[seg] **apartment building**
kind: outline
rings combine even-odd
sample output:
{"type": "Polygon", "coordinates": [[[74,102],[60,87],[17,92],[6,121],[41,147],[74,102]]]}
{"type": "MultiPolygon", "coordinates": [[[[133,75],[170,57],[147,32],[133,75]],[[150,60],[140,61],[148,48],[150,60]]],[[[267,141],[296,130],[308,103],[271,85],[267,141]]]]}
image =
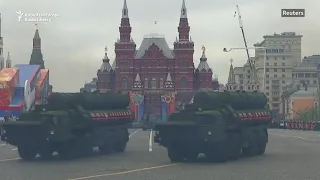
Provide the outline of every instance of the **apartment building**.
{"type": "MultiPolygon", "coordinates": [[[[245,63],[242,67],[234,67],[235,80],[238,85],[239,85],[239,89],[241,90],[245,90],[245,85],[249,82],[250,78],[250,73],[251,75],[249,63],[245,63]]],[[[250,57],[250,60],[254,60],[255,59],[254,57],[250,57]]],[[[259,74],[258,75],[259,77],[259,74]]],[[[260,84],[261,86],[261,83],[260,84]]],[[[261,88],[260,89],[261,91],[261,88]]]]}
{"type": "Polygon", "coordinates": [[[264,40],[259,43],[253,45],[256,47],[267,47],[266,52],[266,59],[264,63],[265,51],[264,49],[256,49],[255,52],[257,73],[258,75],[260,84],[263,84],[263,77],[265,77],[265,87],[264,91],[268,97],[270,107],[275,111],[282,113],[280,108],[282,91],[283,87],[291,83],[293,79],[293,75],[294,67],[298,66],[301,62],[301,43],[302,35],[298,35],[294,32],[284,32],[280,34],[267,35],[263,36],[264,40]],[[266,67],[264,75],[264,65],[265,64],[266,67]]]}
{"type": "Polygon", "coordinates": [[[307,84],[309,88],[310,87],[318,87],[318,82],[317,67],[320,62],[320,55],[313,55],[307,57],[305,56],[302,60],[300,64],[299,64],[295,67],[293,67],[293,77],[295,77],[300,83],[301,84],[307,84]]]}

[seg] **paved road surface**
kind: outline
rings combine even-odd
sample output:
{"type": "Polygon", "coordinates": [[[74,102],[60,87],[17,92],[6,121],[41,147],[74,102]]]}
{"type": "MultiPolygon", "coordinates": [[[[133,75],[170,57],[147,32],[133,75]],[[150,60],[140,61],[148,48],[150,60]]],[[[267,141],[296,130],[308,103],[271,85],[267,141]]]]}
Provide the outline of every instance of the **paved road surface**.
{"type": "Polygon", "coordinates": [[[3,180],[127,180],[216,180],[316,180],[320,179],[320,133],[286,130],[269,130],[270,138],[266,154],[264,156],[242,159],[238,161],[221,164],[201,162],[201,159],[196,163],[172,164],[167,157],[166,152],[162,147],[155,145],[149,150],[149,132],[132,130],[131,133],[131,138],[125,153],[105,156],[95,156],[88,158],[77,159],[72,161],[61,161],[57,160],[47,161],[25,162],[20,160],[14,147],[7,145],[0,145],[0,179],[3,180]]]}

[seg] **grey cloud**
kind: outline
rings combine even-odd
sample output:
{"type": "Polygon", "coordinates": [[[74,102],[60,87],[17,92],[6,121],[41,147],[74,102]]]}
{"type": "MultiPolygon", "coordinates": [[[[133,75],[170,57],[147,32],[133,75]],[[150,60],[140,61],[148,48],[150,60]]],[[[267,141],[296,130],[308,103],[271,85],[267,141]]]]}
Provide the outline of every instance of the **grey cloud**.
{"type": "MultiPolygon", "coordinates": [[[[57,13],[61,16],[54,19],[49,23],[40,23],[39,27],[42,40],[42,47],[46,67],[50,68],[51,80],[55,91],[78,91],[85,81],[89,81],[96,76],[96,70],[100,67],[104,52],[104,45],[109,47],[109,58],[114,58],[113,48],[115,40],[119,37],[118,29],[123,1],[100,0],[92,1],[68,1],[58,0],[52,1],[30,0],[26,1],[14,0],[0,1],[0,8],[3,16],[2,31],[5,44],[4,48],[5,52],[10,51],[13,63],[29,63],[32,46],[32,40],[34,33],[34,24],[26,22],[18,22],[15,11],[19,10],[30,13],[57,13]]],[[[222,47],[243,47],[243,41],[237,19],[233,17],[236,3],[240,5],[249,46],[261,40],[263,35],[286,31],[295,31],[303,35],[303,55],[319,54],[317,43],[320,39],[318,34],[320,27],[318,20],[320,13],[317,9],[320,5],[320,1],[316,0],[303,1],[299,0],[254,0],[235,0],[223,1],[201,0],[197,1],[191,0],[186,0],[192,38],[195,43],[195,65],[198,66],[202,45],[207,46],[207,55],[209,63],[222,82],[226,82],[229,66],[229,58],[234,58],[236,67],[245,63],[246,56],[244,51],[238,51],[227,53],[222,52],[222,47]],[[280,18],[280,12],[281,8],[306,8],[306,18],[280,18]]],[[[156,32],[165,35],[169,45],[171,47],[177,33],[181,5],[181,1],[165,0],[161,1],[139,0],[128,0],[129,14],[133,31],[133,38],[139,47],[144,35],[152,32],[156,32]],[[154,21],[158,21],[158,25],[154,25],[154,21]]]]}

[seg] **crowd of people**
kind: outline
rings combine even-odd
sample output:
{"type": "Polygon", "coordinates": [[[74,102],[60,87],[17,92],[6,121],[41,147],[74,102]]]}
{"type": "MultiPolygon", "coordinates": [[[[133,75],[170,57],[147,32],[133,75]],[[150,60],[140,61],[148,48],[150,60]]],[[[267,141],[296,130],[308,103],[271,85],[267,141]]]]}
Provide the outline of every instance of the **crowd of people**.
{"type": "Polygon", "coordinates": [[[306,131],[306,130],[311,131],[320,131],[320,121],[316,121],[310,120],[310,121],[292,120],[273,120],[270,125],[270,128],[287,129],[297,130],[301,130],[306,131]]]}

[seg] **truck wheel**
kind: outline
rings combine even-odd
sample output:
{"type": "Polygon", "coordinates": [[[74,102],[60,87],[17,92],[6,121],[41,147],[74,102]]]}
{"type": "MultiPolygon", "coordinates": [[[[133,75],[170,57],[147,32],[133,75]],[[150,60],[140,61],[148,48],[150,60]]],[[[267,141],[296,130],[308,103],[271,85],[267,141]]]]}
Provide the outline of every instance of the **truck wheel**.
{"type": "Polygon", "coordinates": [[[178,162],[183,161],[184,157],[182,152],[181,154],[181,151],[177,148],[172,147],[168,147],[167,149],[168,153],[168,156],[172,163],[173,162],[178,162]]]}
{"type": "Polygon", "coordinates": [[[46,149],[48,150],[43,150],[39,152],[40,157],[45,159],[49,159],[52,158],[53,152],[55,152],[51,149],[46,149]]]}
{"type": "Polygon", "coordinates": [[[263,155],[265,153],[266,149],[266,144],[268,143],[264,142],[261,142],[259,146],[258,155],[263,155]]]}
{"type": "Polygon", "coordinates": [[[262,131],[260,132],[259,133],[258,149],[257,154],[260,155],[264,154],[266,150],[267,138],[268,138],[266,133],[262,131]]]}
{"type": "Polygon", "coordinates": [[[236,160],[240,158],[241,156],[242,151],[241,142],[240,134],[230,134],[229,139],[231,141],[226,142],[229,143],[227,142],[231,143],[228,145],[229,147],[230,152],[229,157],[230,160],[236,160]]]}
{"type": "Polygon", "coordinates": [[[112,148],[111,150],[110,146],[106,145],[101,145],[103,146],[99,146],[99,152],[102,154],[108,154],[112,152],[112,148]]]}
{"type": "Polygon", "coordinates": [[[80,152],[80,156],[91,156],[93,152],[93,148],[94,147],[90,146],[90,144],[86,144],[82,146],[79,147],[84,149],[80,152]]]}
{"type": "Polygon", "coordinates": [[[195,161],[197,158],[199,153],[195,152],[188,152],[186,156],[187,160],[191,161],[195,161]]]}
{"type": "Polygon", "coordinates": [[[18,146],[18,151],[19,155],[22,159],[27,160],[29,161],[34,159],[36,157],[37,153],[36,149],[34,147],[22,146],[18,146]]]}
{"type": "Polygon", "coordinates": [[[127,142],[123,140],[124,141],[120,141],[115,144],[114,150],[117,152],[124,152],[126,148],[127,142]]]}
{"type": "Polygon", "coordinates": [[[119,138],[120,139],[116,140],[114,147],[114,151],[117,152],[124,152],[126,148],[127,143],[129,139],[129,133],[127,129],[123,129],[123,130],[119,132],[122,134],[119,134],[119,138]]]}
{"type": "Polygon", "coordinates": [[[236,160],[240,158],[241,156],[242,151],[241,144],[236,142],[234,142],[234,147],[231,149],[229,150],[231,151],[229,157],[230,160],[236,160]]]}
{"type": "Polygon", "coordinates": [[[258,153],[259,145],[259,134],[252,132],[250,135],[248,140],[249,146],[247,147],[242,148],[242,152],[244,156],[248,157],[256,155],[258,153]]]}
{"type": "Polygon", "coordinates": [[[206,152],[205,154],[207,158],[211,161],[223,163],[223,162],[227,162],[229,158],[228,155],[228,153],[223,151],[216,150],[212,150],[214,151],[206,152]]]}
{"type": "Polygon", "coordinates": [[[58,153],[60,158],[66,160],[73,158],[75,155],[73,154],[77,151],[73,152],[72,153],[72,148],[68,145],[62,145],[62,146],[58,148],[58,153]]]}

